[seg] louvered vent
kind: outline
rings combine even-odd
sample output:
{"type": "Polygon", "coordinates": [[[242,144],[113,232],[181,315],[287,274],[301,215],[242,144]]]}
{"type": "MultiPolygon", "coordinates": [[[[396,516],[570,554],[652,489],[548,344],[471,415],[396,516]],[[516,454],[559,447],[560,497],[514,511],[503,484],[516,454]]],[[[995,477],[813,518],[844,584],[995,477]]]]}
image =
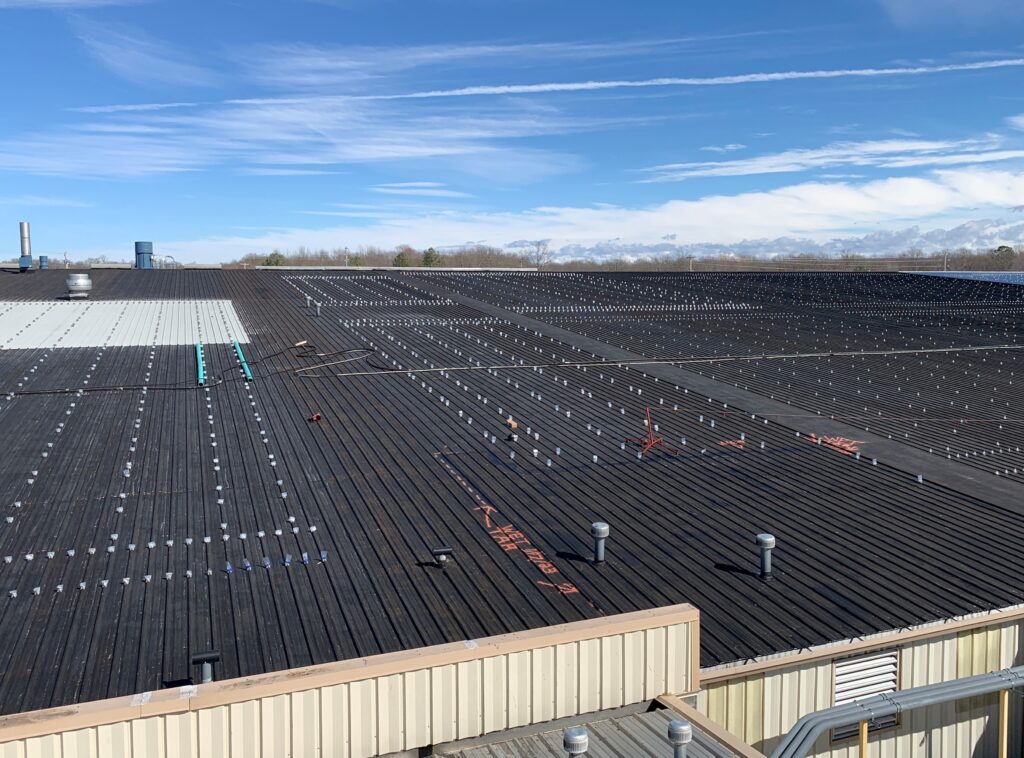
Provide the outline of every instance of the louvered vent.
{"type": "MultiPolygon", "coordinates": [[[[834,661],[834,706],[842,705],[871,696],[895,692],[898,688],[898,650],[890,650],[834,661]]],[[[858,724],[833,729],[832,739],[837,740],[857,735],[858,724]]],[[[897,725],[897,716],[882,717],[869,725],[871,731],[891,727],[897,725]]]]}

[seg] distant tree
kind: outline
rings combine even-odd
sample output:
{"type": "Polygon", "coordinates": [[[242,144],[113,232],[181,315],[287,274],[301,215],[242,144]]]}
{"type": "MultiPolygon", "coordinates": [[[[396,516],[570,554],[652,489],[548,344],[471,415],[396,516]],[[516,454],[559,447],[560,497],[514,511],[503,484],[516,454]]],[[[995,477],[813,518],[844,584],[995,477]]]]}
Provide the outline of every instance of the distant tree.
{"type": "Polygon", "coordinates": [[[1013,248],[1007,245],[1002,245],[995,249],[991,254],[992,258],[992,262],[997,270],[1012,270],[1017,256],[1013,248]]]}
{"type": "Polygon", "coordinates": [[[549,240],[536,240],[529,243],[527,255],[533,267],[540,269],[544,268],[551,264],[553,257],[550,250],[549,240]]]}
{"type": "Polygon", "coordinates": [[[433,247],[429,247],[423,252],[422,259],[422,265],[425,267],[436,267],[441,265],[441,256],[433,247]]]}
{"type": "Polygon", "coordinates": [[[394,257],[392,262],[392,266],[397,267],[407,267],[411,266],[410,256],[405,248],[400,248],[394,257]]]}
{"type": "Polygon", "coordinates": [[[263,265],[268,266],[280,266],[285,265],[286,259],[284,255],[279,250],[275,250],[263,259],[263,265]]]}
{"type": "Polygon", "coordinates": [[[364,266],[364,256],[360,254],[356,253],[357,254],[346,254],[347,265],[356,266],[364,266]]]}

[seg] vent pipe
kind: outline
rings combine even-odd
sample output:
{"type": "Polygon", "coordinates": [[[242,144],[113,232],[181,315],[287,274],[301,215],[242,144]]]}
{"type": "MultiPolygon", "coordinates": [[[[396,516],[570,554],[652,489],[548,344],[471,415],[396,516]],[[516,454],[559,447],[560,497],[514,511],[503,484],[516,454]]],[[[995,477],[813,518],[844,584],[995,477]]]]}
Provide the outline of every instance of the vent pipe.
{"type": "Polygon", "coordinates": [[[46,270],[49,268],[48,261],[48,256],[40,255],[38,258],[38,268],[41,270],[46,270]]]}
{"type": "Polygon", "coordinates": [[[582,726],[566,728],[563,735],[563,746],[570,757],[575,756],[585,755],[588,749],[589,743],[589,739],[587,729],[582,726]]]}
{"type": "Polygon", "coordinates": [[[19,267],[22,272],[28,271],[32,267],[30,226],[28,222],[23,221],[19,222],[20,236],[20,247],[21,251],[19,261],[19,267]]]}
{"type": "Polygon", "coordinates": [[[153,242],[145,241],[135,241],[135,257],[136,261],[135,266],[138,269],[152,269],[153,242]]]}
{"type": "Polygon", "coordinates": [[[610,532],[610,528],[608,524],[603,522],[596,522],[591,525],[591,534],[594,539],[594,546],[593,563],[600,564],[605,561],[605,544],[610,532]]]}
{"type": "Polygon", "coordinates": [[[193,654],[191,658],[192,665],[201,665],[201,682],[205,684],[213,681],[213,664],[220,660],[220,651],[212,650],[193,654]]]}
{"type": "Polygon", "coordinates": [[[692,740],[692,729],[691,725],[688,721],[680,719],[675,719],[670,722],[668,726],[668,738],[674,749],[674,758],[686,758],[687,754],[687,746],[692,740]]]}
{"type": "Polygon", "coordinates": [[[764,581],[768,581],[772,579],[772,551],[776,544],[775,538],[772,534],[762,533],[757,535],[756,539],[756,543],[760,551],[760,579],[764,581]]]}

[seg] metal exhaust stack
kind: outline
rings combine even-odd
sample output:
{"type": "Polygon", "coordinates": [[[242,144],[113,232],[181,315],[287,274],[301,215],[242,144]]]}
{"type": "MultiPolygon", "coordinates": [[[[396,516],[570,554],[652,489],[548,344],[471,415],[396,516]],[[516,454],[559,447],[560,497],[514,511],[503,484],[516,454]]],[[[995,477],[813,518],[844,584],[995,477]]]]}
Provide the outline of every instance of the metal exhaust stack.
{"type": "Polygon", "coordinates": [[[135,256],[136,260],[135,267],[138,269],[152,269],[153,242],[145,241],[135,241],[135,256]]]}
{"type": "Polygon", "coordinates": [[[205,684],[213,681],[213,664],[220,660],[220,651],[212,650],[207,652],[196,653],[191,656],[191,661],[192,665],[201,665],[201,682],[205,684]]]}
{"type": "Polygon", "coordinates": [[[566,728],[563,735],[563,746],[570,757],[576,756],[585,755],[589,746],[589,736],[586,728],[582,726],[566,728]]]}
{"type": "Polygon", "coordinates": [[[760,551],[760,580],[769,582],[772,578],[772,551],[776,544],[775,538],[772,534],[763,533],[756,536],[756,543],[760,551]]]}
{"type": "Polygon", "coordinates": [[[688,721],[680,719],[675,719],[670,722],[668,726],[668,738],[674,749],[674,758],[687,758],[687,746],[692,740],[692,729],[691,725],[688,721]]]}
{"type": "Polygon", "coordinates": [[[593,563],[600,564],[605,561],[605,544],[610,532],[610,528],[608,524],[603,522],[596,522],[591,525],[591,534],[594,539],[594,546],[593,563]]]}
{"type": "Polygon", "coordinates": [[[23,221],[19,222],[20,234],[20,242],[21,252],[19,260],[19,267],[21,272],[29,271],[32,267],[30,227],[28,222],[23,221]]]}

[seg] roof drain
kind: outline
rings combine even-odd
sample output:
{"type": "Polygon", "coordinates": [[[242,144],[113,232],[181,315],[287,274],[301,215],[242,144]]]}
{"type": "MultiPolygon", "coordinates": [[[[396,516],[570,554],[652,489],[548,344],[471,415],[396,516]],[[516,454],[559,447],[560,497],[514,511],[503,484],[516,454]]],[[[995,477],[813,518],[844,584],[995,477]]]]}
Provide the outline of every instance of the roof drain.
{"type": "Polygon", "coordinates": [[[601,564],[605,562],[605,544],[610,532],[610,528],[608,524],[604,522],[596,522],[591,525],[591,534],[594,539],[593,560],[593,564],[601,564]]]}
{"type": "Polygon", "coordinates": [[[582,726],[566,728],[563,735],[563,746],[570,757],[576,756],[585,755],[589,746],[589,740],[587,728],[582,726]]]}
{"type": "Polygon", "coordinates": [[[760,580],[769,582],[772,578],[772,551],[776,544],[775,538],[772,534],[762,533],[757,535],[756,539],[756,543],[760,551],[760,580]]]}
{"type": "Polygon", "coordinates": [[[692,740],[692,729],[691,725],[688,721],[680,719],[675,719],[670,722],[668,726],[668,740],[673,745],[674,751],[674,758],[687,758],[687,746],[692,740]]]}

